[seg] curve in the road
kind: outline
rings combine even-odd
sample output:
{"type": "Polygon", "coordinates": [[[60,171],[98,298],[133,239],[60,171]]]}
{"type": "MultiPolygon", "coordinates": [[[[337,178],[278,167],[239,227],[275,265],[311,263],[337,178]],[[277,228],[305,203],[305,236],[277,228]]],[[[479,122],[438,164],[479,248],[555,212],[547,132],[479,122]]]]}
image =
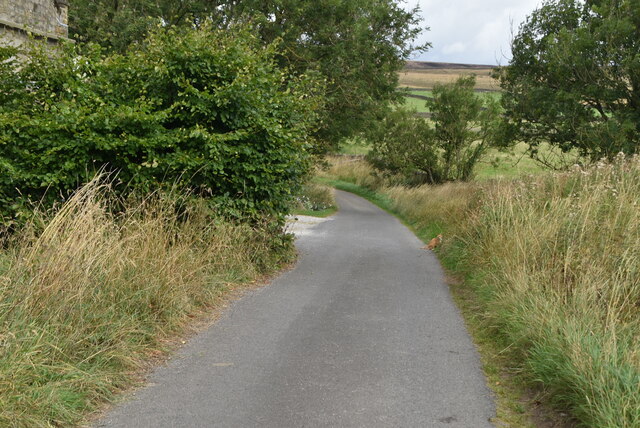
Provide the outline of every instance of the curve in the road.
{"type": "Polygon", "coordinates": [[[314,226],[313,233],[304,234],[296,241],[301,256],[295,269],[282,275],[270,285],[251,293],[235,303],[215,325],[185,346],[167,366],[157,369],[150,378],[150,384],[125,403],[112,410],[96,426],[105,427],[490,427],[495,408],[480,367],[478,356],[444,282],[442,270],[433,254],[420,250],[421,242],[396,219],[363,199],[345,192],[337,192],[340,212],[331,220],[314,226]]]}

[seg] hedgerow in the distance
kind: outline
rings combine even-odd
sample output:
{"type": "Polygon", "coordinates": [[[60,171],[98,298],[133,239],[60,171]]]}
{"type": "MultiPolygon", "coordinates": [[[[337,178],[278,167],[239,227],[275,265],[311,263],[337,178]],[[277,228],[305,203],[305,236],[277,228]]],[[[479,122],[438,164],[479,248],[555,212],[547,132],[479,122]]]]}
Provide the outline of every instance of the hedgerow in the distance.
{"type": "Polygon", "coordinates": [[[1,50],[0,83],[0,213],[7,219],[14,218],[25,201],[43,201],[50,204],[65,197],[101,169],[118,173],[122,191],[138,188],[146,190],[177,184],[196,194],[212,199],[222,213],[236,217],[253,217],[285,213],[291,195],[310,166],[309,150],[313,142],[309,135],[315,130],[317,110],[322,100],[315,94],[319,82],[306,74],[293,78],[274,64],[275,47],[262,45],[246,27],[223,31],[204,25],[197,29],[158,29],[140,44],[132,46],[125,54],[102,57],[99,49],[84,49],[81,56],[75,47],[67,47],[54,55],[34,49],[19,63],[12,48],[1,50]]]}

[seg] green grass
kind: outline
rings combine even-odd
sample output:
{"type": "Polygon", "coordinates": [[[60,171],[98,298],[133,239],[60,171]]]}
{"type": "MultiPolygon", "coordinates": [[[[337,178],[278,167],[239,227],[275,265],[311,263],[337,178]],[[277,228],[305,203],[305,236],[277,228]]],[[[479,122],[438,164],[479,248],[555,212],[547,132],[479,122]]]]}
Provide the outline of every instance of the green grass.
{"type": "Polygon", "coordinates": [[[511,149],[504,151],[493,148],[489,149],[483,156],[476,166],[475,172],[476,178],[480,180],[508,178],[513,178],[525,175],[542,173],[547,171],[544,167],[532,159],[526,152],[526,143],[520,143],[511,149]]]}
{"type": "Polygon", "coordinates": [[[426,105],[426,100],[419,99],[410,97],[406,97],[404,98],[405,102],[404,107],[409,108],[415,109],[416,111],[420,113],[424,113],[429,112],[429,110],[426,105]]]}
{"type": "MultiPolygon", "coordinates": [[[[489,149],[482,157],[476,166],[475,171],[475,176],[477,180],[500,179],[510,179],[520,177],[527,175],[535,175],[547,172],[550,170],[533,159],[527,154],[527,143],[518,143],[512,148],[505,150],[501,150],[493,148],[489,149]]],[[[560,169],[580,162],[579,156],[571,153],[560,153],[547,144],[541,144],[538,148],[538,155],[544,158],[552,165],[560,169]]]]}
{"type": "Polygon", "coordinates": [[[292,211],[292,215],[299,215],[315,217],[324,218],[331,216],[337,212],[337,207],[333,207],[321,210],[300,209],[296,209],[292,211]]]}
{"type": "Polygon", "coordinates": [[[342,144],[340,148],[340,153],[348,155],[357,155],[355,156],[366,155],[371,149],[371,144],[367,142],[359,141],[351,141],[342,144]]]}
{"type": "MultiPolygon", "coordinates": [[[[421,113],[425,113],[430,112],[426,105],[426,100],[405,96],[404,98],[405,102],[404,106],[410,108],[414,108],[417,112],[421,113]]],[[[501,92],[495,91],[490,92],[476,92],[476,95],[480,96],[483,99],[491,99],[498,100],[502,97],[501,92]]],[[[430,90],[410,89],[408,92],[412,94],[417,95],[428,97],[432,97],[434,91],[430,90]]]]}

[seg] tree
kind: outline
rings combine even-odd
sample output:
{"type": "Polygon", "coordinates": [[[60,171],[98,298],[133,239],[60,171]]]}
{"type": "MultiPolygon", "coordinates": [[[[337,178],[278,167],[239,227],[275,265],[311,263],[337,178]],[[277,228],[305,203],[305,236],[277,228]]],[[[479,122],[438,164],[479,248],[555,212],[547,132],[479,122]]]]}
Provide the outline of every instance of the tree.
{"type": "Polygon", "coordinates": [[[447,180],[469,180],[473,175],[473,170],[477,162],[492,141],[495,131],[495,125],[499,108],[496,101],[492,98],[484,98],[474,93],[475,82],[475,76],[462,76],[452,84],[436,84],[433,89],[433,98],[426,103],[432,114],[431,118],[435,125],[435,133],[434,137],[443,151],[442,160],[442,165],[447,180]]]}
{"type": "Polygon", "coordinates": [[[483,98],[474,93],[475,76],[460,77],[455,83],[436,85],[433,90],[433,99],[427,102],[431,115],[432,127],[428,122],[411,111],[400,109],[390,112],[381,124],[368,159],[377,168],[393,175],[398,174],[402,176],[406,184],[412,185],[425,183],[436,184],[447,181],[468,180],[472,178],[475,165],[492,141],[496,131],[496,122],[499,115],[499,105],[491,98],[483,98]]]}
{"type": "Polygon", "coordinates": [[[533,157],[545,161],[538,153],[539,144],[547,142],[565,152],[576,152],[588,159],[611,158],[620,152],[630,154],[638,152],[640,137],[640,24],[640,3],[632,0],[547,1],[522,24],[512,43],[513,57],[508,66],[499,69],[497,76],[504,91],[502,100],[505,113],[502,129],[504,142],[523,141],[529,143],[533,157]]]}
{"type": "Polygon", "coordinates": [[[327,80],[327,106],[324,112],[324,125],[318,134],[320,138],[334,146],[342,139],[367,130],[376,116],[391,101],[397,101],[399,96],[397,92],[398,73],[412,52],[424,50],[427,46],[413,46],[413,42],[422,30],[418,25],[417,8],[410,11],[403,10],[396,0],[237,0],[232,7],[236,16],[252,16],[260,34],[266,43],[279,42],[283,63],[300,73],[317,69],[327,80]]]}
{"type": "Polygon", "coordinates": [[[387,112],[379,122],[374,132],[371,132],[372,147],[367,155],[367,159],[372,166],[386,175],[392,177],[400,177],[403,184],[411,186],[427,183],[433,184],[445,181],[440,161],[440,151],[435,141],[433,129],[425,119],[416,115],[415,111],[399,107],[387,112]]]}
{"type": "Polygon", "coordinates": [[[317,138],[327,144],[318,151],[323,151],[336,146],[341,140],[367,130],[378,112],[391,101],[397,101],[400,95],[396,92],[398,73],[412,52],[423,50],[428,46],[414,46],[413,42],[422,30],[418,25],[417,8],[407,12],[399,6],[397,0],[184,0],[178,2],[169,0],[76,0],[70,11],[71,32],[78,32],[81,40],[94,41],[110,49],[122,50],[130,43],[142,39],[151,22],[161,21],[166,28],[175,25],[198,26],[204,19],[213,19],[221,28],[239,22],[250,23],[265,45],[277,44],[279,53],[279,63],[295,75],[317,73],[326,80],[325,108],[322,112],[323,125],[317,132],[317,138]]]}

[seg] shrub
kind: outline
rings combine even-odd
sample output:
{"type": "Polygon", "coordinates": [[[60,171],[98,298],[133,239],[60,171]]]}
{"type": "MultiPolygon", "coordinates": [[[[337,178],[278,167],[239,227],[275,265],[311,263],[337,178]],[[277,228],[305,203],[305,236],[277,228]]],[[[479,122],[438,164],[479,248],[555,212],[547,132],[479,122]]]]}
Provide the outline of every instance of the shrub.
{"type": "Polygon", "coordinates": [[[15,59],[16,52],[9,49],[1,51],[0,79],[5,89],[0,97],[0,214],[14,218],[20,211],[20,201],[41,200],[48,204],[65,197],[101,169],[117,172],[124,185],[117,188],[121,192],[137,189],[148,190],[178,183],[197,195],[210,198],[224,215],[256,218],[263,214],[280,215],[286,212],[292,194],[310,166],[308,150],[313,142],[309,136],[316,124],[316,81],[306,76],[292,79],[274,63],[275,48],[262,46],[247,28],[235,27],[228,31],[216,30],[205,24],[198,29],[157,29],[142,43],[133,47],[124,54],[102,57],[99,48],[78,50],[70,45],[53,56],[38,48],[32,48],[21,62],[15,59]]]}
{"type": "Polygon", "coordinates": [[[432,114],[432,120],[435,125],[435,140],[442,151],[441,166],[446,181],[459,180],[465,181],[472,178],[474,167],[491,142],[499,109],[497,102],[491,98],[482,98],[474,93],[475,81],[475,75],[460,78],[452,84],[435,84],[433,91],[433,99],[428,101],[427,105],[432,114]]]}
{"type": "Polygon", "coordinates": [[[428,101],[427,105],[432,113],[433,126],[410,110],[400,109],[389,112],[382,122],[368,157],[373,166],[389,175],[398,174],[404,178],[404,184],[410,185],[443,183],[447,181],[468,180],[472,177],[474,167],[491,142],[498,113],[498,104],[490,99],[485,100],[474,94],[475,76],[460,77],[455,83],[434,86],[433,100],[428,101]]]}
{"type": "Polygon", "coordinates": [[[387,176],[394,175],[400,175],[406,184],[436,183],[444,181],[443,172],[438,162],[439,152],[434,140],[434,133],[428,122],[421,117],[416,116],[413,111],[400,108],[391,112],[383,119],[379,133],[374,138],[372,148],[367,156],[367,160],[377,169],[384,172],[387,176]]]}
{"type": "Polygon", "coordinates": [[[302,188],[301,194],[295,200],[293,208],[302,211],[321,211],[331,209],[336,207],[336,203],[334,195],[334,191],[332,187],[312,182],[310,182],[305,184],[302,188]]]}

